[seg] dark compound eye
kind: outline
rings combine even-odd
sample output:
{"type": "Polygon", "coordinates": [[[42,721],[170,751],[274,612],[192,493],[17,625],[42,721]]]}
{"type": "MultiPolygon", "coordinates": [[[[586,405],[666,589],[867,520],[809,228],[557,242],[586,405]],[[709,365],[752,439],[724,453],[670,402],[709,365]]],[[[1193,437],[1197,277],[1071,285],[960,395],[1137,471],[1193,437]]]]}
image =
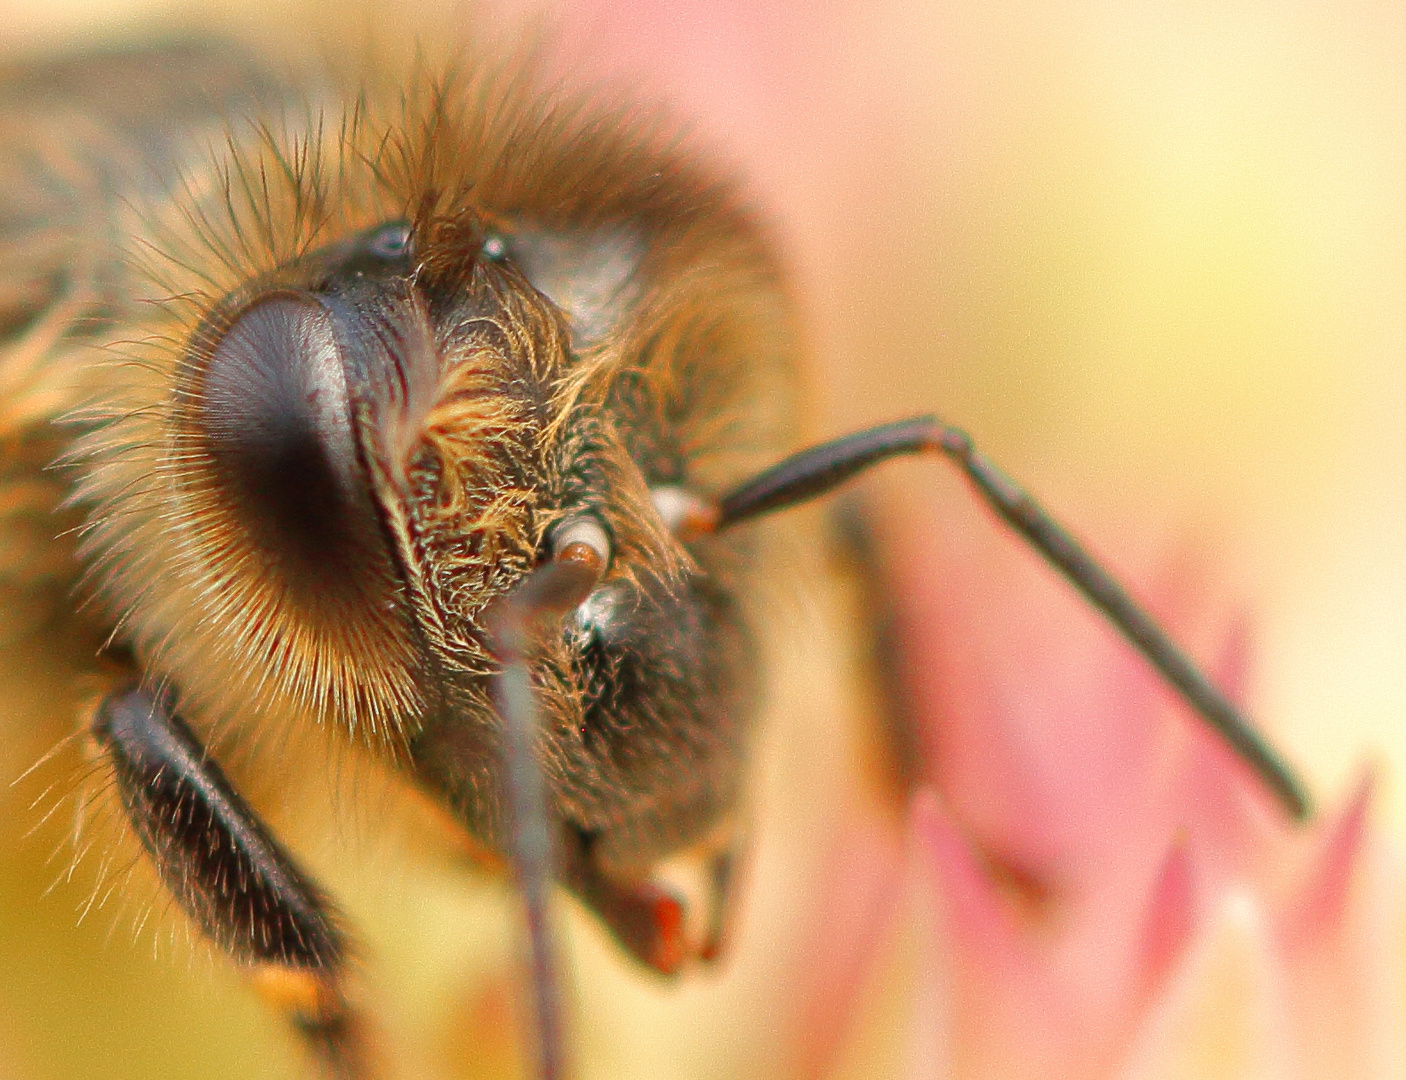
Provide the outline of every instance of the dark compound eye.
{"type": "Polygon", "coordinates": [[[332,314],[310,294],[279,291],[255,301],[236,316],[209,355],[200,392],[199,419],[205,447],[212,461],[221,499],[267,563],[278,567],[291,590],[309,597],[345,594],[371,570],[384,566],[384,543],[354,435],[344,359],[332,314]]]}

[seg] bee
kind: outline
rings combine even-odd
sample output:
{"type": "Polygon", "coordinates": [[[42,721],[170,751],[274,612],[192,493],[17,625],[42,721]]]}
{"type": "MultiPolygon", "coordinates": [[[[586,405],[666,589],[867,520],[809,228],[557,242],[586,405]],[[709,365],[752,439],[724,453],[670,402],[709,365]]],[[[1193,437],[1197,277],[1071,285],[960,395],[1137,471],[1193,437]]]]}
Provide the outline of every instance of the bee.
{"type": "Polygon", "coordinates": [[[323,731],[427,798],[480,855],[511,870],[528,926],[537,1075],[564,1076],[568,1057],[547,898],[556,884],[575,894],[637,965],[667,977],[725,950],[745,840],[744,790],[763,677],[756,660],[765,587],[780,558],[760,519],[827,494],[882,460],[923,453],[953,460],[986,503],[1086,596],[1260,775],[1293,816],[1308,811],[1302,785],[1228,700],[1077,542],[955,428],[921,415],[806,447],[798,442],[798,336],[773,246],[737,187],[681,148],[667,130],[585,95],[544,91],[525,66],[470,52],[451,62],[288,74],[227,43],[188,39],[17,66],[0,82],[0,362],[6,588],[44,615],[38,634],[74,685],[90,689],[77,720],[98,788],[174,906],[289,1019],[326,1076],[378,1076],[375,1026],[356,991],[354,934],[331,897],[233,780],[222,750],[246,731],[272,742],[323,731]],[[657,870],[682,852],[702,868],[704,917],[697,919],[657,870]]]}

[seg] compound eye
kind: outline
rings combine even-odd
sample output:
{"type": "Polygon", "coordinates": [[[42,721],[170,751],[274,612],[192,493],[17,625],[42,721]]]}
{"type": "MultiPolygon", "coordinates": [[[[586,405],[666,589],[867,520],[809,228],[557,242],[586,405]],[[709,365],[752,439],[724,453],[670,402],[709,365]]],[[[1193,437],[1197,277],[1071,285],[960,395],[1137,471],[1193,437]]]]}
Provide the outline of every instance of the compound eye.
{"type": "Polygon", "coordinates": [[[604,523],[594,514],[586,513],[564,519],[552,530],[549,540],[549,555],[554,560],[573,558],[596,563],[602,571],[609,566],[612,550],[610,535],[604,523]]]}
{"type": "Polygon", "coordinates": [[[313,296],[281,290],[259,298],[236,315],[208,355],[199,392],[198,424],[216,477],[217,497],[263,557],[260,562],[280,566],[294,591],[347,591],[348,575],[361,576],[385,549],[353,431],[343,357],[330,313],[313,296]]]}

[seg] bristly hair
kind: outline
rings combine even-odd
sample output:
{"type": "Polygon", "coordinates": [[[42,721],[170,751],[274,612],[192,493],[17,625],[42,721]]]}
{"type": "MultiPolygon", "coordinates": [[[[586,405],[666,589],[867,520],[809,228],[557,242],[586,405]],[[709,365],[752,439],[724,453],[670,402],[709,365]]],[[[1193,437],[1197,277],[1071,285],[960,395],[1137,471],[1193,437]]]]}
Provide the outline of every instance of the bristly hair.
{"type": "MultiPolygon", "coordinates": [[[[424,707],[413,670],[421,644],[399,615],[383,607],[355,618],[332,603],[312,619],[266,582],[259,560],[227,525],[200,449],[183,428],[189,371],[209,359],[200,342],[255,294],[301,281],[303,260],[332,241],[389,221],[407,221],[423,252],[414,271],[421,281],[470,275],[486,229],[525,217],[544,229],[603,230],[629,219],[644,233],[691,227],[697,235],[671,268],[673,284],[641,300],[629,329],[607,328],[567,371],[538,371],[552,391],[534,425],[534,453],[543,461],[567,454],[568,420],[592,413],[635,369],[649,383],[661,420],[686,400],[697,421],[682,433],[700,476],[735,474],[730,462],[771,452],[777,425],[766,419],[739,424],[734,410],[713,407],[737,395],[740,382],[766,382],[774,376],[732,371],[699,374],[710,355],[747,354],[725,338],[738,332],[725,318],[678,317],[679,308],[698,312],[703,292],[745,312],[777,294],[773,271],[731,190],[677,152],[671,132],[657,121],[544,90],[534,78],[532,57],[498,60],[471,53],[440,67],[417,56],[406,73],[371,72],[340,95],[324,73],[308,84],[332,89],[317,97],[289,96],[276,114],[232,118],[223,138],[161,198],[127,208],[131,257],[158,296],[131,320],[136,345],[90,374],[85,434],[71,455],[81,472],[75,499],[90,510],[81,557],[89,562],[89,583],[125,638],[157,669],[180,672],[182,693],[218,722],[235,715],[340,724],[371,744],[402,748],[424,707]],[[710,256],[699,270],[686,263],[706,249],[710,256]]],[[[495,439],[521,439],[525,422],[508,400],[473,384],[485,374],[467,361],[444,373],[408,410],[396,443],[426,447],[466,475],[495,458],[495,439]]],[[[605,455],[620,510],[613,522],[622,552],[668,578],[681,573],[687,556],[664,535],[636,472],[605,455]]],[[[474,507],[513,552],[480,551],[484,565],[503,555],[505,576],[540,542],[551,521],[538,517],[532,535],[508,535],[525,520],[521,488],[500,477],[496,500],[474,507]]],[[[441,470],[433,513],[463,520],[454,477],[441,470]]],[[[780,328],[760,351],[770,360],[792,353],[780,328]]],[[[788,323],[782,311],[749,311],[755,325],[788,323]]],[[[598,422],[599,437],[622,445],[629,439],[598,422]]],[[[497,582],[470,606],[504,587],[497,582]]]]}

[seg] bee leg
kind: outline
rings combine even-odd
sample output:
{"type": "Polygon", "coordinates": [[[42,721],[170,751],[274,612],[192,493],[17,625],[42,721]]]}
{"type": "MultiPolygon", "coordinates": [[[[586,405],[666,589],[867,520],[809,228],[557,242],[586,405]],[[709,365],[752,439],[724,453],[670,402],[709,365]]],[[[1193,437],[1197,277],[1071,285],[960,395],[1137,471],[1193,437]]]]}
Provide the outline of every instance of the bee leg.
{"type": "Polygon", "coordinates": [[[619,943],[637,960],[660,974],[675,975],[692,953],[685,932],[685,909],[682,901],[664,886],[650,879],[621,883],[602,872],[591,856],[591,838],[578,833],[566,846],[570,849],[563,860],[562,877],[570,889],[597,914],[619,943]]]}
{"type": "Polygon", "coordinates": [[[151,857],[164,886],[209,939],[247,971],[257,989],[284,1009],[328,1075],[345,1080],[368,1076],[364,1030],[342,993],[349,946],[328,901],[276,840],[173,708],[170,694],[129,685],[110,694],[99,703],[90,732],[111,765],[121,803],[134,832],[151,857]]]}

